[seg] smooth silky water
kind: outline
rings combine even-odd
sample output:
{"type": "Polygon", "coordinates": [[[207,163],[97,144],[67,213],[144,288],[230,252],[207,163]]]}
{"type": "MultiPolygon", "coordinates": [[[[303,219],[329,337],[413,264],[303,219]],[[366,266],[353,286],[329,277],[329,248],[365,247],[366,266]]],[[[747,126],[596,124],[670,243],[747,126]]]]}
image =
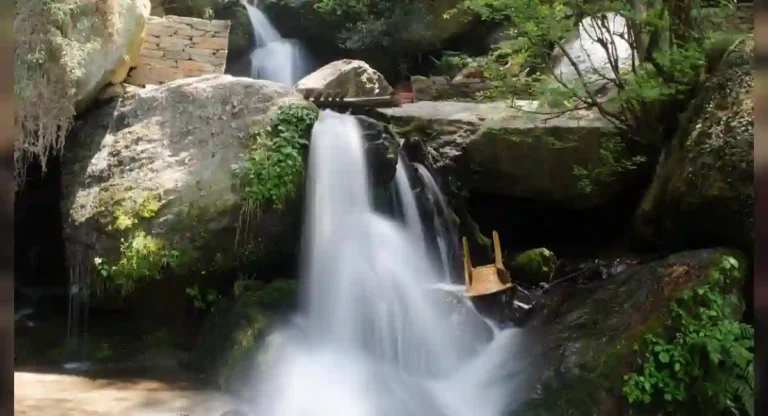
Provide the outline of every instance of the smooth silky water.
{"type": "Polygon", "coordinates": [[[300,42],[294,39],[284,39],[274,27],[264,13],[256,7],[243,0],[242,2],[246,8],[255,36],[256,45],[250,55],[251,65],[251,78],[267,80],[286,85],[293,85],[310,72],[310,59],[308,53],[300,42]]]}
{"type": "Polygon", "coordinates": [[[464,287],[451,283],[444,264],[427,255],[426,250],[439,250],[438,244],[425,244],[422,226],[401,158],[394,182],[403,201],[402,222],[374,211],[361,132],[355,118],[323,110],[313,128],[309,159],[302,267],[302,306],[295,323],[271,336],[261,356],[260,369],[250,390],[252,415],[267,416],[495,416],[505,414],[516,406],[515,385],[524,381],[522,365],[516,362],[522,338],[518,329],[488,328],[489,322],[479,316],[459,294],[464,287]],[[449,296],[460,299],[457,303],[445,300],[449,296]]]}

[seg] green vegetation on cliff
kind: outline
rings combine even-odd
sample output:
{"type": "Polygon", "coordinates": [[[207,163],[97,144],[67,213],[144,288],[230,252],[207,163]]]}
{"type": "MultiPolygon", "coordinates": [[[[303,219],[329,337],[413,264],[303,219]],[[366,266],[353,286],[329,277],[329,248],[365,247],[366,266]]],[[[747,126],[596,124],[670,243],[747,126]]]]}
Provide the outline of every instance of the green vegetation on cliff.
{"type": "Polygon", "coordinates": [[[737,294],[729,293],[729,288],[741,280],[738,261],[731,256],[723,256],[720,263],[710,271],[705,283],[694,288],[684,290],[671,306],[671,316],[667,326],[675,329],[674,335],[653,333],[648,333],[637,347],[642,353],[642,367],[635,372],[625,375],[623,391],[628,401],[668,415],[691,414],[707,415],[725,413],[754,415],[754,328],[740,322],[734,312],[744,307],[737,294]]]}
{"type": "Polygon", "coordinates": [[[305,106],[296,106],[290,105],[280,109],[275,117],[274,123],[266,129],[256,129],[252,131],[253,143],[244,160],[235,166],[235,172],[242,187],[249,205],[258,211],[261,204],[268,203],[280,208],[287,198],[294,196],[300,184],[304,167],[302,150],[308,143],[309,132],[317,117],[316,111],[305,106]]]}

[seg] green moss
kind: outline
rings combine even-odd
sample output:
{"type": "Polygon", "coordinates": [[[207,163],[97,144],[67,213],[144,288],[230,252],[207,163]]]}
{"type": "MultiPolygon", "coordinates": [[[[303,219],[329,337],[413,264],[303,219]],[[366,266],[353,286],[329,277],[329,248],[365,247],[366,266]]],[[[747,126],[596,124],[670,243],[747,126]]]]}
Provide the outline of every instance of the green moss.
{"type": "Polygon", "coordinates": [[[534,284],[541,282],[550,282],[557,264],[557,259],[554,253],[545,248],[538,248],[525,251],[515,256],[511,264],[512,270],[520,274],[513,277],[519,279],[534,284]]]}
{"type": "Polygon", "coordinates": [[[172,244],[165,238],[148,233],[143,227],[143,222],[156,216],[163,207],[162,197],[154,192],[138,191],[129,188],[118,191],[107,192],[99,196],[99,202],[102,212],[108,202],[118,206],[112,211],[111,220],[105,229],[122,236],[117,254],[103,253],[103,257],[94,257],[94,263],[103,282],[109,287],[114,288],[125,294],[132,292],[136,287],[150,280],[160,278],[166,271],[179,270],[194,263],[198,254],[186,245],[172,244]]]}

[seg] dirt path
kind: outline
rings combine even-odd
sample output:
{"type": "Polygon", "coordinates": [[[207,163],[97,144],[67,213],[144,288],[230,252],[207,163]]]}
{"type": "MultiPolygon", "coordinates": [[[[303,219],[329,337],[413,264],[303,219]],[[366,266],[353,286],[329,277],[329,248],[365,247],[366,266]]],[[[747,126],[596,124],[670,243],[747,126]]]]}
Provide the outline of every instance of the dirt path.
{"type": "Polygon", "coordinates": [[[233,399],[219,392],[197,388],[188,383],[180,382],[166,382],[144,379],[124,379],[120,380],[57,374],[47,374],[24,372],[14,372],[15,388],[15,415],[20,416],[62,416],[66,415],[93,416],[172,416],[182,414],[193,416],[216,416],[236,406],[233,399]]]}

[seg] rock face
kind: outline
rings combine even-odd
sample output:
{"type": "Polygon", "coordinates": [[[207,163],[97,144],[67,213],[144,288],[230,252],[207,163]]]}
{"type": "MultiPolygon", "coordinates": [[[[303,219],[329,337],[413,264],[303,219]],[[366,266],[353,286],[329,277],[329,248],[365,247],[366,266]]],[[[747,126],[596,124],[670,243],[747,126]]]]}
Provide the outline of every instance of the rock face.
{"type": "MultiPolygon", "coordinates": [[[[601,150],[603,141],[618,138],[606,121],[594,112],[580,111],[548,120],[546,116],[536,115],[513,109],[505,102],[482,103],[442,102],[421,101],[395,108],[377,109],[378,114],[399,128],[398,133],[404,137],[419,139],[425,143],[436,168],[453,171],[466,190],[558,203],[577,208],[594,206],[607,201],[636,180],[636,173],[631,171],[615,175],[590,192],[585,191],[579,184],[581,178],[573,172],[575,167],[589,167],[593,169],[602,165],[601,150]]],[[[628,152],[615,156],[619,158],[636,156],[628,152]]]]}
{"type": "Polygon", "coordinates": [[[376,186],[382,187],[390,184],[394,177],[398,161],[398,156],[400,147],[396,134],[387,126],[368,117],[362,116],[355,116],[361,128],[366,145],[366,156],[371,174],[372,183],[376,186]]]}
{"type": "Polygon", "coordinates": [[[200,333],[198,342],[191,356],[191,367],[205,377],[215,382],[219,387],[234,391],[239,387],[247,388],[246,381],[252,376],[251,371],[257,363],[255,359],[274,324],[285,314],[296,309],[298,298],[298,287],[295,280],[275,280],[260,290],[245,293],[229,304],[218,306],[207,319],[200,333]]]}
{"type": "Polygon", "coordinates": [[[319,91],[342,91],[347,98],[369,97],[389,97],[394,91],[381,74],[372,68],[367,63],[357,60],[345,59],[330,63],[312,73],[299,81],[294,88],[300,93],[319,91]]]}
{"type": "Polygon", "coordinates": [[[92,15],[81,15],[81,21],[72,22],[72,26],[79,29],[72,34],[74,44],[86,45],[97,40],[98,47],[89,49],[83,59],[82,72],[77,82],[77,97],[76,110],[82,110],[95,98],[101,88],[110,83],[116,84],[121,82],[125,79],[130,68],[136,65],[141,49],[146,24],[150,11],[150,0],[127,0],[115,2],[115,7],[109,19],[117,23],[113,33],[102,33],[93,23],[87,23],[94,19],[92,15]]]}
{"type": "Polygon", "coordinates": [[[730,50],[721,62],[716,72],[709,77],[683,119],[681,128],[659,166],[651,187],[647,193],[637,215],[637,233],[648,240],[663,241],[673,246],[696,244],[731,244],[748,251],[752,250],[754,233],[753,134],[753,89],[754,85],[753,56],[754,41],[750,38],[741,38],[730,50]]]}
{"type": "MultiPolygon", "coordinates": [[[[738,267],[731,266],[724,286],[714,289],[726,294],[739,292],[738,288],[749,272],[747,261],[740,252],[726,250],[708,249],[679,253],[658,261],[628,268],[609,280],[595,283],[583,288],[563,289],[545,301],[544,312],[531,327],[542,328],[540,350],[532,355],[542,352],[546,363],[538,394],[518,413],[525,415],[550,415],[559,414],[600,415],[655,414],[631,412],[628,404],[622,396],[623,375],[638,369],[640,356],[632,347],[647,334],[664,334],[669,328],[670,305],[686,289],[710,284],[711,272],[717,267],[721,268],[728,255],[737,261],[738,267]],[[735,270],[740,271],[740,277],[736,277],[735,270]]],[[[741,311],[734,310],[732,318],[739,320],[741,311]]]]}
{"type": "MultiPolygon", "coordinates": [[[[86,277],[97,271],[101,282],[128,293],[135,284],[153,280],[165,273],[198,274],[241,261],[255,261],[261,258],[279,259],[294,254],[298,244],[297,219],[290,196],[280,210],[268,203],[247,198],[232,168],[245,160],[251,148],[261,140],[260,134],[273,123],[279,109],[291,105],[316,113],[316,109],[289,88],[269,82],[219,75],[178,80],[155,88],[137,90],[108,105],[93,111],[77,124],[68,140],[62,163],[62,205],[67,253],[73,272],[86,277]]],[[[288,195],[298,195],[301,182],[297,179],[294,192],[288,195]]],[[[261,166],[252,161],[251,168],[258,170],[261,166]]],[[[303,125],[308,138],[309,128],[303,125]]]]}

